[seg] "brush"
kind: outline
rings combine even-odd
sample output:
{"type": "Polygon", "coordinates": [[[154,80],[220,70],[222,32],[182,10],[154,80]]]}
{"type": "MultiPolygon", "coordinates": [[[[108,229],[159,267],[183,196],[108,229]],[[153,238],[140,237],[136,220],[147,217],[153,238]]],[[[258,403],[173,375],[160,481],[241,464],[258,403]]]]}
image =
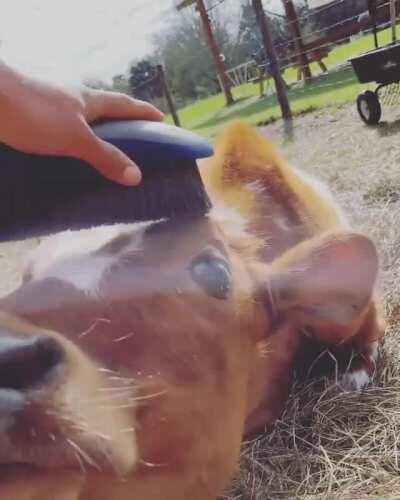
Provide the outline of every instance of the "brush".
{"type": "Polygon", "coordinates": [[[143,180],[138,187],[129,187],[117,184],[105,178],[86,162],[73,158],[25,154],[0,143],[0,241],[10,241],[42,236],[69,229],[73,230],[84,229],[96,226],[152,220],[164,218],[181,220],[185,218],[203,216],[210,208],[210,203],[201,179],[196,160],[211,156],[213,151],[210,145],[197,135],[179,128],[157,122],[123,120],[119,121],[106,121],[92,126],[96,135],[119,148],[141,167],[143,180]]]}

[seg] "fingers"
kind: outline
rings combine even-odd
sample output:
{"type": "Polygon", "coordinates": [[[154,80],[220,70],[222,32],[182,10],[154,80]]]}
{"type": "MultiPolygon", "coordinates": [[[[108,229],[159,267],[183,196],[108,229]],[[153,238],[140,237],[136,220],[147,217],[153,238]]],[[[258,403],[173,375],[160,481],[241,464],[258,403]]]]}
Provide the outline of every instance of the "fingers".
{"type": "Polygon", "coordinates": [[[133,186],[139,184],[141,180],[141,173],[139,167],[120,150],[111,144],[98,138],[94,134],[90,134],[89,139],[87,143],[79,156],[84,160],[88,162],[104,176],[113,181],[121,184],[133,186]]]}
{"type": "MultiPolygon", "coordinates": [[[[84,127],[83,141],[74,146],[79,149],[76,155],[89,163],[106,177],[116,182],[126,185],[137,185],[141,180],[141,173],[138,166],[121,151],[112,145],[98,138],[85,122],[84,127]]],[[[111,118],[158,121],[162,120],[164,116],[162,112],[149,103],[131,98],[125,94],[98,90],[85,89],[80,92],[83,99],[83,118],[88,122],[101,118],[111,118]]]]}
{"type": "Polygon", "coordinates": [[[87,94],[85,91],[85,100],[87,101],[88,116],[85,117],[91,121],[100,118],[108,118],[131,119],[140,120],[161,121],[165,115],[151,104],[140,100],[134,99],[122,93],[102,91],[91,91],[87,94]],[[86,96],[90,96],[87,100],[86,96]]]}

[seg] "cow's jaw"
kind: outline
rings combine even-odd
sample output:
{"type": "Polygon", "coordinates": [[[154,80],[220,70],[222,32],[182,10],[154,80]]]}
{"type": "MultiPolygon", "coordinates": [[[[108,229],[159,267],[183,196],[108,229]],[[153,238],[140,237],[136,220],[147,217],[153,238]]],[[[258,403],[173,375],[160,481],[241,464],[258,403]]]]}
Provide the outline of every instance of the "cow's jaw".
{"type": "Polygon", "coordinates": [[[0,326],[16,335],[43,335],[54,338],[65,351],[65,365],[60,368],[51,381],[44,386],[20,391],[18,405],[0,392],[0,404],[4,403],[0,411],[0,466],[12,466],[13,470],[20,469],[24,472],[27,467],[38,468],[44,470],[65,468],[74,469],[84,472],[99,470],[122,476],[134,470],[138,459],[137,454],[134,422],[136,407],[135,401],[136,385],[119,378],[114,373],[95,364],[70,342],[56,334],[38,329],[2,313],[0,317],[0,326]]]}

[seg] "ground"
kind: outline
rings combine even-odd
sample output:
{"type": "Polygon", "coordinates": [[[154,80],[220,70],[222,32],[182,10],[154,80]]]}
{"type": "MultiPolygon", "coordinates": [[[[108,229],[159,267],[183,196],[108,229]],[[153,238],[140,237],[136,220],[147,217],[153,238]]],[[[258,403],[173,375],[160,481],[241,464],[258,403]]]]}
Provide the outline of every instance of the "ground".
{"type": "MultiPolygon", "coordinates": [[[[373,385],[361,395],[340,393],[333,383],[311,383],[295,388],[281,420],[261,438],[244,446],[241,469],[232,492],[225,497],[231,500],[320,499],[329,500],[400,499],[400,240],[400,120],[400,109],[393,108],[385,117],[386,122],[372,129],[362,124],[352,104],[337,109],[329,108],[296,118],[294,128],[294,141],[284,147],[283,152],[293,164],[326,181],[349,216],[354,228],[370,235],[378,247],[381,260],[380,286],[388,322],[388,330],[373,385]]],[[[280,143],[284,132],[282,121],[262,128],[264,134],[280,143]]]]}
{"type": "MultiPolygon", "coordinates": [[[[383,118],[388,121],[374,128],[363,126],[352,104],[337,108],[328,108],[298,117],[294,120],[294,140],[283,147],[283,152],[294,165],[315,175],[328,183],[351,219],[354,228],[370,235],[376,243],[381,257],[381,269],[380,284],[389,326],[373,386],[360,395],[339,393],[333,383],[312,383],[294,389],[284,415],[277,424],[258,440],[244,445],[241,468],[231,490],[224,498],[229,500],[322,499],[358,500],[400,498],[400,350],[398,341],[400,333],[400,140],[400,109],[394,108],[383,118]]],[[[0,245],[1,274],[0,293],[15,287],[20,278],[21,264],[28,248],[32,246],[33,242],[0,245]]],[[[284,128],[280,120],[260,130],[278,143],[282,142],[284,128]]]]}
{"type": "MultiPolygon", "coordinates": [[[[318,109],[333,104],[337,105],[350,102],[354,102],[361,89],[374,88],[375,84],[367,84],[360,87],[356,76],[349,65],[345,70],[343,65],[352,57],[366,52],[374,47],[373,34],[367,34],[349,42],[334,46],[329,55],[324,61],[329,69],[328,75],[321,75],[321,71],[315,63],[311,67],[314,79],[305,87],[296,83],[297,79],[297,70],[293,67],[286,70],[284,74],[285,81],[289,84],[288,95],[293,112],[297,114],[310,109],[318,109]]],[[[259,99],[259,84],[247,83],[232,89],[236,101],[234,105],[226,107],[224,95],[221,93],[195,102],[178,110],[182,126],[212,139],[216,136],[220,127],[225,125],[227,121],[237,118],[244,120],[255,126],[280,117],[280,111],[277,101],[276,96],[269,93],[263,98],[259,99]]],[[[391,40],[391,29],[384,29],[379,34],[379,42],[382,46],[391,40]]],[[[166,118],[171,122],[171,116],[166,118]]]]}

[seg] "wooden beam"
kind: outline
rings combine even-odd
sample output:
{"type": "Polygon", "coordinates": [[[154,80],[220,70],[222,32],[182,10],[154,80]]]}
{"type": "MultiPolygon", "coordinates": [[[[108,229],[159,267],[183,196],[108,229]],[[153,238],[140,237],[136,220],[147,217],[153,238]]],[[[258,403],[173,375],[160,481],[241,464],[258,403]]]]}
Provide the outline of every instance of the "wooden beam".
{"type": "Polygon", "coordinates": [[[160,84],[164,95],[166,99],[169,110],[173,119],[175,125],[179,127],[181,126],[179,116],[176,110],[175,104],[173,100],[172,95],[165,74],[164,69],[162,65],[157,65],[157,71],[159,80],[159,84],[160,84]]]}
{"type": "Polygon", "coordinates": [[[215,66],[221,83],[222,89],[225,95],[226,103],[228,106],[234,103],[234,101],[229,80],[226,73],[225,65],[221,58],[221,54],[214,36],[209,17],[203,0],[196,0],[197,9],[200,15],[203,25],[204,32],[213,57],[215,66]]]}
{"type": "Polygon", "coordinates": [[[287,19],[291,33],[292,33],[297,55],[297,57],[300,67],[301,72],[303,75],[305,82],[307,82],[312,78],[312,74],[310,69],[308,57],[307,53],[306,53],[301,30],[296,10],[294,5],[293,0],[283,0],[283,4],[284,6],[287,19]]]}
{"type": "Polygon", "coordinates": [[[274,80],[278,99],[284,120],[290,120],[292,117],[292,113],[286,91],[286,85],[282,77],[272,37],[269,27],[267,18],[263,8],[262,0],[252,0],[252,4],[258,25],[261,33],[265,51],[270,63],[271,73],[274,80]]]}
{"type": "MultiPolygon", "coordinates": [[[[344,41],[347,38],[349,38],[353,35],[357,34],[361,31],[371,27],[371,19],[366,18],[358,22],[358,20],[350,21],[346,21],[339,25],[330,33],[305,45],[306,52],[318,47],[327,47],[335,43],[344,41]]],[[[384,4],[379,10],[376,17],[376,20],[378,24],[389,21],[390,17],[388,6],[384,4]]]]}

